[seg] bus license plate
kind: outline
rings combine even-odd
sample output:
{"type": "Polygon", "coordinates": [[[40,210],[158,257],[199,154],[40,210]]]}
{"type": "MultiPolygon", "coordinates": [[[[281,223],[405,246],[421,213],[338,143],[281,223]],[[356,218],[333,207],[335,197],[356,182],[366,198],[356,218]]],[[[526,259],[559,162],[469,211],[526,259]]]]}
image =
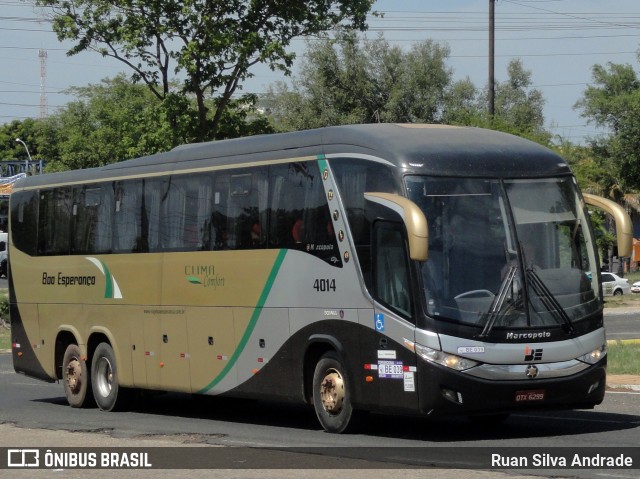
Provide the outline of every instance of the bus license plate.
{"type": "Polygon", "coordinates": [[[515,402],[522,402],[543,401],[545,398],[545,390],[526,390],[522,391],[516,391],[515,398],[515,402]]]}
{"type": "Polygon", "coordinates": [[[378,368],[379,378],[386,378],[401,379],[404,377],[403,372],[403,363],[398,361],[378,361],[378,368]]]}

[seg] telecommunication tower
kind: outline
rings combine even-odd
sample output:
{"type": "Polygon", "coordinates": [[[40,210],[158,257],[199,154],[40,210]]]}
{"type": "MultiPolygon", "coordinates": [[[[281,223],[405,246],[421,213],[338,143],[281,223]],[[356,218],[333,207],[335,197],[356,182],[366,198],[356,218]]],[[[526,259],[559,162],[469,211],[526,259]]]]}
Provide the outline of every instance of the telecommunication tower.
{"type": "Polygon", "coordinates": [[[46,73],[47,49],[39,49],[40,65],[40,105],[39,118],[46,118],[48,115],[48,108],[46,92],[45,89],[46,73]]]}

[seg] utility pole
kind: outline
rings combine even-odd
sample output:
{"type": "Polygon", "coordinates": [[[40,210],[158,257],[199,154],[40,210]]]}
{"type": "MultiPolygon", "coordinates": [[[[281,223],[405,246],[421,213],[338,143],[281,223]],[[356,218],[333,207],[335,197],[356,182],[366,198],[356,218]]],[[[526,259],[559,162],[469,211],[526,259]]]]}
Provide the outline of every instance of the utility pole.
{"type": "Polygon", "coordinates": [[[494,42],[495,44],[495,0],[489,0],[489,77],[488,81],[489,111],[490,122],[493,123],[495,108],[495,79],[494,75],[495,59],[494,42]]]}
{"type": "Polygon", "coordinates": [[[48,54],[46,49],[39,49],[40,67],[40,105],[39,118],[46,118],[48,115],[48,111],[46,91],[45,85],[46,79],[46,63],[48,54]]]}

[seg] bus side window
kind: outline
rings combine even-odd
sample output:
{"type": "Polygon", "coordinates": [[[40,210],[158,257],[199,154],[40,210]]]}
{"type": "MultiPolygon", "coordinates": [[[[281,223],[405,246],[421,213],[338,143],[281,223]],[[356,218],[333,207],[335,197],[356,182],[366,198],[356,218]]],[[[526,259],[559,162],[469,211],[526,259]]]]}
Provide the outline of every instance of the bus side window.
{"type": "Polygon", "coordinates": [[[113,232],[112,247],[114,253],[130,253],[136,251],[142,252],[147,250],[143,245],[141,226],[142,222],[142,208],[139,206],[142,202],[142,180],[117,181],[113,186],[114,191],[113,200],[113,232]]]}
{"type": "Polygon", "coordinates": [[[15,247],[25,253],[34,256],[37,254],[37,238],[39,195],[38,191],[30,191],[26,192],[12,192],[11,209],[12,234],[15,247]]]}
{"type": "Polygon", "coordinates": [[[270,214],[269,247],[274,248],[290,248],[295,247],[296,241],[301,242],[302,216],[302,206],[304,202],[304,192],[301,178],[296,181],[297,172],[300,168],[294,168],[292,164],[271,165],[269,182],[270,196],[269,210],[270,214]]]}
{"type": "Polygon", "coordinates": [[[267,223],[267,201],[268,197],[267,180],[264,168],[257,168],[253,169],[240,169],[216,174],[213,200],[214,200],[212,224],[217,240],[216,249],[244,249],[263,248],[266,244],[266,232],[262,225],[267,223]]]}
{"type": "Polygon", "coordinates": [[[70,243],[71,223],[73,207],[72,194],[71,188],[67,187],[61,187],[53,189],[41,191],[39,210],[40,210],[38,236],[38,254],[43,256],[50,255],[69,255],[70,243]]]}
{"type": "Polygon", "coordinates": [[[274,165],[270,167],[270,217],[269,248],[290,248],[306,252],[336,267],[342,266],[335,233],[331,219],[330,212],[319,169],[316,162],[308,161],[274,165]]]}
{"type": "Polygon", "coordinates": [[[73,222],[72,220],[73,233],[71,237],[71,254],[84,254],[107,253],[111,251],[112,228],[111,211],[112,200],[109,196],[111,190],[97,186],[85,186],[74,188],[73,222]]]}
{"type": "Polygon", "coordinates": [[[412,313],[410,287],[410,276],[406,251],[407,251],[405,238],[400,224],[379,221],[374,224],[373,233],[374,275],[374,294],[380,302],[406,317],[410,317],[412,313]]]}

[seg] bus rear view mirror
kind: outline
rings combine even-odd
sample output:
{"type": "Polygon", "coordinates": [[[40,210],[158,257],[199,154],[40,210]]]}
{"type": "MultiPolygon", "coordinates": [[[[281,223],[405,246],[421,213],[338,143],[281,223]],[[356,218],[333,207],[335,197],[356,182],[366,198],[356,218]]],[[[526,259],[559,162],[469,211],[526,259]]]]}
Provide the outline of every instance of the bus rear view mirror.
{"type": "Polygon", "coordinates": [[[421,261],[426,261],[428,258],[428,225],[426,217],[420,208],[414,203],[408,199],[395,194],[372,192],[365,192],[364,195],[366,199],[373,202],[390,209],[397,213],[402,218],[407,230],[409,246],[409,255],[412,260],[421,261]]]}
{"type": "Polygon", "coordinates": [[[619,205],[613,201],[593,194],[583,193],[584,200],[587,204],[603,210],[608,213],[614,218],[616,229],[618,257],[627,257],[631,256],[633,237],[633,225],[631,219],[626,211],[619,205]]]}

